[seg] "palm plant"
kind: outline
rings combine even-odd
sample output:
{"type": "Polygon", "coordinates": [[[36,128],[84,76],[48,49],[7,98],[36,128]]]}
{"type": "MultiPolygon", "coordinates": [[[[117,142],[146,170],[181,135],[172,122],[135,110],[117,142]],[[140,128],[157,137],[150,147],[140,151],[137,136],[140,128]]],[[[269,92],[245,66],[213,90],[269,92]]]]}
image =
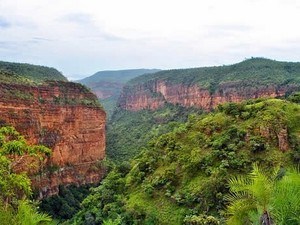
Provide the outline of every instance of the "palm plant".
{"type": "Polygon", "coordinates": [[[231,178],[229,181],[229,185],[231,193],[227,197],[227,199],[230,203],[228,207],[228,211],[229,218],[227,222],[230,225],[248,225],[257,224],[270,225],[275,224],[272,222],[272,218],[270,214],[271,210],[272,195],[274,191],[274,185],[276,181],[277,171],[279,170],[275,169],[270,173],[268,174],[260,170],[257,165],[254,165],[251,173],[247,176],[231,178]]]}
{"type": "Polygon", "coordinates": [[[41,213],[38,212],[35,205],[31,203],[27,200],[22,200],[18,202],[18,208],[16,209],[10,206],[9,207],[5,207],[0,203],[0,220],[1,225],[49,225],[54,224],[51,217],[45,214],[41,213]]]}
{"type": "Polygon", "coordinates": [[[25,200],[19,202],[18,209],[16,217],[17,224],[22,225],[47,225],[52,223],[52,221],[51,217],[47,215],[42,213],[38,213],[35,207],[27,201],[25,200]]]}
{"type": "Polygon", "coordinates": [[[236,177],[229,180],[230,193],[227,197],[229,204],[227,211],[229,216],[227,223],[229,225],[274,225],[276,221],[276,225],[300,225],[300,174],[299,170],[293,169],[290,170],[283,175],[281,170],[275,169],[270,173],[266,173],[259,169],[257,165],[253,165],[253,171],[248,176],[240,177],[236,177]]]}

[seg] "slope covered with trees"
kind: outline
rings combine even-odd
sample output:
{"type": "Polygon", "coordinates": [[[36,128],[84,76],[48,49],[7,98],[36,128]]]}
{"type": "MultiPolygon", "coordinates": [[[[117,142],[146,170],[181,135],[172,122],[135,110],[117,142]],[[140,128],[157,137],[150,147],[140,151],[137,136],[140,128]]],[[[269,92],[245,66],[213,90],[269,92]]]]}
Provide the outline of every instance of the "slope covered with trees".
{"type": "Polygon", "coordinates": [[[67,78],[62,75],[59,71],[54,68],[47,67],[43,66],[34,65],[23,63],[18,63],[6,62],[0,61],[0,72],[1,76],[4,74],[9,75],[13,77],[16,77],[16,75],[21,76],[23,80],[24,78],[30,80],[40,83],[41,82],[48,80],[67,81],[67,78]]]}
{"type": "Polygon", "coordinates": [[[180,124],[187,121],[189,114],[200,114],[204,111],[194,108],[186,108],[182,106],[168,104],[163,107],[155,111],[143,110],[136,112],[132,112],[120,109],[119,111],[115,111],[111,119],[107,125],[107,154],[108,158],[116,162],[128,161],[132,159],[140,153],[142,148],[145,147],[152,138],[157,137],[172,130],[180,124]]]}
{"type": "MultiPolygon", "coordinates": [[[[133,160],[130,165],[126,163],[120,163],[108,174],[99,187],[93,189],[91,194],[82,202],[82,210],[68,223],[73,224],[167,224],[224,224],[228,217],[227,210],[230,179],[237,176],[245,176],[250,172],[254,162],[262,169],[271,171],[273,167],[283,169],[275,171],[279,179],[285,179],[285,170],[300,163],[300,114],[299,95],[296,94],[290,97],[290,101],[275,99],[263,99],[251,100],[241,103],[229,103],[219,106],[215,112],[201,115],[190,115],[187,123],[177,124],[171,132],[152,139],[140,155],[133,160]]],[[[282,224],[288,224],[289,217],[287,217],[282,224]]],[[[278,211],[280,215],[284,214],[278,211]]]]}

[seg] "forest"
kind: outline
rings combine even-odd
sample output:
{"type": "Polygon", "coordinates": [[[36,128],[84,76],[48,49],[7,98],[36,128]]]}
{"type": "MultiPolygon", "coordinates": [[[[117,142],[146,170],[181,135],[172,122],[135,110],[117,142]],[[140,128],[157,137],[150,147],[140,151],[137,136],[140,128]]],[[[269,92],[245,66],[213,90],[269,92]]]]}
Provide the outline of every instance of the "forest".
{"type": "Polygon", "coordinates": [[[300,113],[299,100],[296,96],[290,96],[291,101],[275,99],[264,99],[250,100],[239,104],[229,103],[222,105],[214,112],[203,115],[190,115],[188,121],[177,126],[170,132],[152,139],[139,155],[129,164],[125,162],[114,166],[98,188],[92,188],[92,192],[82,203],[82,208],[71,221],[71,224],[215,224],[257,224],[267,211],[269,218],[278,224],[299,224],[299,202],[298,198],[300,189],[299,183],[300,177],[297,168],[300,158],[300,141],[299,137],[300,125],[300,113]],[[289,135],[285,140],[288,148],[283,145],[281,138],[282,131],[286,129],[289,135]],[[287,190],[286,181],[291,189],[287,190]],[[286,193],[285,197],[278,193],[286,193]]]}

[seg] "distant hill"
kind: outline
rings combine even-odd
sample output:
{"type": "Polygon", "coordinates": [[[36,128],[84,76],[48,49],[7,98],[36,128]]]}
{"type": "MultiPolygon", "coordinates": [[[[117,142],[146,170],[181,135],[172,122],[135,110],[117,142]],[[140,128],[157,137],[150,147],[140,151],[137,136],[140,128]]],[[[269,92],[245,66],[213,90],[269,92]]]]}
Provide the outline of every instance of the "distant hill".
{"type": "Polygon", "coordinates": [[[54,68],[47,67],[43,66],[33,65],[25,63],[16,63],[0,61],[0,78],[1,80],[5,79],[7,82],[11,77],[14,81],[27,80],[25,79],[30,80],[39,83],[48,80],[67,81],[67,78],[62,75],[59,71],[54,68]]]}
{"type": "Polygon", "coordinates": [[[133,69],[131,70],[127,70],[105,71],[100,71],[91,76],[88,77],[81,80],[75,81],[87,86],[92,89],[92,90],[98,97],[109,115],[111,114],[113,110],[116,105],[117,100],[123,87],[127,81],[140,75],[154,73],[160,71],[157,69],[133,69]]]}

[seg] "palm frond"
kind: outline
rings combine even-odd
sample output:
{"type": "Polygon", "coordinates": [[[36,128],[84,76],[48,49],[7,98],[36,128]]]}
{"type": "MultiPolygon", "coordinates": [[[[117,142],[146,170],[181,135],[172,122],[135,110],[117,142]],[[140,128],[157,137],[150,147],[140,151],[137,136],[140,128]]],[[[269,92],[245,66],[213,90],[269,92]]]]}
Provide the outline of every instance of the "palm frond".
{"type": "Polygon", "coordinates": [[[257,211],[256,208],[255,203],[253,200],[247,199],[240,199],[233,202],[229,205],[227,209],[227,213],[229,217],[227,221],[227,224],[230,225],[244,225],[250,222],[250,220],[249,213],[257,211]]]}
{"type": "Polygon", "coordinates": [[[16,217],[17,219],[20,223],[20,225],[44,225],[48,224],[52,221],[51,217],[47,215],[42,213],[38,213],[36,210],[28,201],[24,200],[22,201],[20,201],[19,204],[18,211],[16,217]]]}

